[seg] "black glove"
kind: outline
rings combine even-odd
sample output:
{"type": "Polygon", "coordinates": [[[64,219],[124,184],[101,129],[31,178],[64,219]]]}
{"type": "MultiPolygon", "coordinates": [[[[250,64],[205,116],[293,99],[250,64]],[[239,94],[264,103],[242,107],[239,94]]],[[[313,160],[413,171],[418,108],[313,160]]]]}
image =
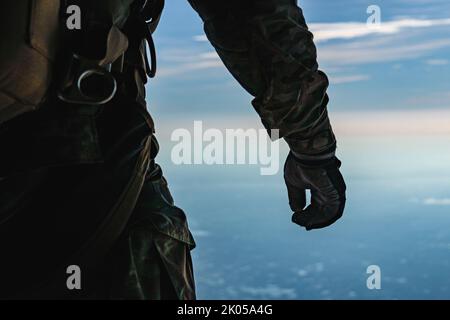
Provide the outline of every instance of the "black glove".
{"type": "Polygon", "coordinates": [[[309,230],[324,228],[329,226],[336,222],[343,215],[346,199],[345,193],[346,187],[343,177],[339,170],[341,163],[336,157],[325,161],[305,163],[296,158],[291,152],[287,159],[284,170],[285,180],[287,186],[290,206],[294,213],[291,221],[309,230]],[[306,208],[306,190],[311,190],[311,205],[306,208]]]}

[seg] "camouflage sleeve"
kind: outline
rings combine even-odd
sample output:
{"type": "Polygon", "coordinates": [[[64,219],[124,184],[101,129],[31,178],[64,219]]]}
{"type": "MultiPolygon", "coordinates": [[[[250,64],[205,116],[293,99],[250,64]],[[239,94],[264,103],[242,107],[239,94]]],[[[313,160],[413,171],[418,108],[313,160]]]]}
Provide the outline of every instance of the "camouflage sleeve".
{"type": "Polygon", "coordinates": [[[336,142],[327,113],[328,97],[326,93],[329,83],[326,75],[318,69],[317,55],[312,33],[308,29],[302,11],[297,5],[295,0],[189,0],[194,9],[198,12],[204,22],[206,35],[218,53],[227,68],[244,88],[255,97],[252,103],[267,130],[280,129],[280,137],[284,137],[294,153],[306,160],[326,159],[333,156],[336,148],[336,142]]]}

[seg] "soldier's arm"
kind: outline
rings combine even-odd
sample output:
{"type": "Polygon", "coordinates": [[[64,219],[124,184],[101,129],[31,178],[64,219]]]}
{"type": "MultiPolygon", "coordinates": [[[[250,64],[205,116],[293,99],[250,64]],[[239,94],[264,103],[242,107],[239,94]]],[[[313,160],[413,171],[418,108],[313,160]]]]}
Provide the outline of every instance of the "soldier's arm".
{"type": "Polygon", "coordinates": [[[328,97],[326,93],[328,86],[328,80],[325,74],[318,70],[316,48],[301,11],[294,0],[188,0],[204,21],[206,34],[226,66],[234,76],[248,92],[254,96],[253,105],[268,130],[279,129],[280,136],[285,138],[291,149],[291,153],[286,162],[284,173],[291,208],[294,212],[292,221],[309,230],[323,228],[335,223],[343,215],[346,199],[346,188],[344,180],[339,170],[341,163],[335,156],[336,143],[327,112],[328,97]],[[306,207],[306,189],[311,190],[311,205],[306,207]]]}
{"type": "Polygon", "coordinates": [[[307,26],[301,10],[293,0],[189,0],[194,9],[198,12],[204,22],[205,33],[228,69],[245,89],[254,96],[253,105],[267,129],[280,129],[280,137],[284,137],[297,157],[304,160],[320,160],[333,158],[336,147],[336,143],[327,112],[328,97],[326,93],[328,82],[326,75],[318,69],[316,49],[312,35],[307,26]]]}

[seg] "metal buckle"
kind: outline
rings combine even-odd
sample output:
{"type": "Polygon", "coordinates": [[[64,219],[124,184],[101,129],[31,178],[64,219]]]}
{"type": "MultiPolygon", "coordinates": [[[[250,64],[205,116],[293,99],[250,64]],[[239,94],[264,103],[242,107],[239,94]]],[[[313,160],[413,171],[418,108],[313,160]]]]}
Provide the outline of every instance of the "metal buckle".
{"type": "Polygon", "coordinates": [[[111,101],[114,97],[117,91],[117,81],[111,73],[112,63],[104,66],[99,65],[98,62],[81,57],[76,54],[73,54],[67,75],[67,79],[64,83],[69,85],[58,91],[58,98],[67,103],[78,104],[103,105],[111,101]]]}

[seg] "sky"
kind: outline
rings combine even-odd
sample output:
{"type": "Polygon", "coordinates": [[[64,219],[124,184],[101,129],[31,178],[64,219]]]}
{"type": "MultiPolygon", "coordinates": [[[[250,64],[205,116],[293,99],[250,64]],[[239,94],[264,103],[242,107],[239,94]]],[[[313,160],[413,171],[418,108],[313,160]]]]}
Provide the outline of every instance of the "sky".
{"type": "MultiPolygon", "coordinates": [[[[250,103],[252,99],[227,72],[203,34],[201,21],[185,0],[168,0],[160,27],[155,36],[159,59],[159,74],[147,85],[149,109],[154,118],[161,151],[158,160],[163,166],[177,204],[185,210],[198,245],[194,253],[194,259],[199,299],[314,299],[355,298],[372,299],[427,298],[448,299],[450,295],[450,233],[449,229],[450,187],[450,151],[450,2],[446,0],[388,0],[378,1],[352,0],[309,0],[299,1],[311,30],[315,35],[321,68],[330,76],[330,116],[338,138],[338,156],[343,162],[342,170],[348,184],[348,200],[345,217],[330,229],[313,233],[301,232],[291,221],[282,172],[272,177],[261,177],[256,166],[175,166],[169,156],[174,143],[170,139],[172,131],[181,127],[192,131],[194,121],[203,120],[205,127],[222,129],[229,128],[261,128],[260,122],[250,103]],[[380,265],[383,270],[383,291],[371,292],[365,287],[366,267],[372,264],[380,265]],[[367,28],[367,7],[377,4],[381,9],[381,26],[375,30],[367,28]]],[[[289,152],[284,144],[280,160],[289,152]]]]}
{"type": "MultiPolygon", "coordinates": [[[[383,1],[345,0],[341,1],[305,0],[300,3],[310,28],[315,34],[320,66],[331,78],[330,94],[332,101],[330,105],[330,112],[391,111],[441,110],[450,108],[450,2],[443,0],[395,0],[383,1]],[[370,29],[366,26],[368,6],[375,4],[381,8],[381,26],[377,29],[370,29]]],[[[156,34],[160,67],[158,77],[150,83],[149,94],[156,114],[185,115],[187,109],[191,114],[204,117],[217,115],[234,116],[252,116],[250,102],[252,98],[242,90],[224,68],[209,43],[205,41],[200,20],[185,0],[173,0],[167,2],[162,22],[156,34]]]]}

